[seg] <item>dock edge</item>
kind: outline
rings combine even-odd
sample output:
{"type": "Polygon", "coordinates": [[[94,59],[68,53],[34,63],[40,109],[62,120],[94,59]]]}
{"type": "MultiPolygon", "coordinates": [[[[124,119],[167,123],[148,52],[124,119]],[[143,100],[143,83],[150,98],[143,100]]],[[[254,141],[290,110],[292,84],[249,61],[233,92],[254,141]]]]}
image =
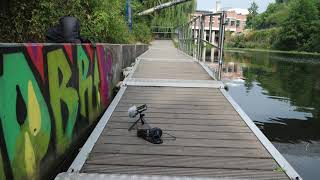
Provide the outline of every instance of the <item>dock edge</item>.
{"type": "Polygon", "coordinates": [[[290,164],[274,146],[262,132],[254,123],[250,118],[229,94],[225,89],[220,89],[221,92],[224,96],[231,104],[233,107],[255,135],[258,139],[271,155],[282,169],[283,169],[284,173],[287,174],[288,177],[293,180],[303,180],[303,179],[295,170],[290,164]]]}

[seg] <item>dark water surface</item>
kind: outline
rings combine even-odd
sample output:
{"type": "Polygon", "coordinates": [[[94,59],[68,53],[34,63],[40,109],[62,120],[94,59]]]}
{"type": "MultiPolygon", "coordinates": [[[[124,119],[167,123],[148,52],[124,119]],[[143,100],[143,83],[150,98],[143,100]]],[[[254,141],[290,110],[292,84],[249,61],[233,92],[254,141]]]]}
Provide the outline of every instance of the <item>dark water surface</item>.
{"type": "Polygon", "coordinates": [[[229,93],[242,108],[259,127],[274,145],[305,180],[316,180],[320,179],[320,56],[300,55],[261,52],[233,51],[226,51],[223,78],[229,89],[229,93]]]}

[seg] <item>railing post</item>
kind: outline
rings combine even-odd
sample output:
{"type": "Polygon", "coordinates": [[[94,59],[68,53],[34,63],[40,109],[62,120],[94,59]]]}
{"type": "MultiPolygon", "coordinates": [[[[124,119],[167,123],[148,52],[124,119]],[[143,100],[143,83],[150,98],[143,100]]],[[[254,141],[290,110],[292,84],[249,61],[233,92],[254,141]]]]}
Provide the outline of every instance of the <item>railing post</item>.
{"type": "Polygon", "coordinates": [[[225,11],[223,11],[220,17],[220,26],[219,31],[220,29],[219,38],[219,59],[218,57],[219,62],[218,79],[220,81],[221,81],[222,75],[223,56],[224,41],[225,25],[225,21],[226,15],[225,11]]]}
{"type": "MultiPolygon", "coordinates": [[[[213,19],[212,21],[213,17],[211,14],[210,16],[209,31],[209,42],[212,43],[212,29],[213,19]]],[[[211,48],[210,53],[211,51],[211,55],[210,57],[212,64],[214,61],[214,56],[215,48],[211,48]]]]}
{"type": "Polygon", "coordinates": [[[190,36],[189,29],[189,23],[187,23],[186,26],[186,43],[187,47],[186,51],[188,51],[185,53],[189,54],[189,48],[190,50],[189,43],[189,37],[190,39],[189,34],[190,36]]]}
{"type": "Polygon", "coordinates": [[[197,47],[196,40],[196,31],[197,33],[196,29],[196,25],[197,19],[195,19],[194,23],[193,21],[194,25],[194,29],[192,30],[194,30],[193,35],[193,39],[194,43],[193,48],[193,57],[196,58],[196,45],[197,47]]]}
{"type": "Polygon", "coordinates": [[[179,45],[179,49],[182,50],[182,46],[181,35],[181,27],[179,27],[178,30],[178,39],[179,45]]]}
{"type": "Polygon", "coordinates": [[[199,17],[198,29],[197,34],[198,32],[197,37],[197,59],[200,60],[200,39],[201,35],[200,37],[201,27],[201,22],[202,20],[201,19],[203,18],[199,17]]]}
{"type": "Polygon", "coordinates": [[[185,34],[184,27],[183,24],[181,30],[182,28],[182,49],[185,53],[185,34]]]}
{"type": "Polygon", "coordinates": [[[192,27],[193,25],[191,21],[189,25],[190,33],[190,37],[189,35],[190,39],[189,41],[190,49],[190,53],[189,51],[191,57],[192,55],[193,57],[193,42],[194,38],[193,40],[193,34],[192,27]]]}
{"type": "MultiPolygon", "coordinates": [[[[201,28],[201,40],[206,40],[205,25],[205,20],[206,16],[204,14],[201,19],[202,19],[201,28]]],[[[205,48],[206,44],[205,41],[202,41],[201,45],[201,49],[202,53],[201,51],[201,56],[200,56],[202,61],[205,61],[206,47],[205,48]]]]}
{"type": "Polygon", "coordinates": [[[209,28],[209,41],[211,44],[212,40],[212,23],[213,25],[212,19],[212,15],[210,15],[210,19],[209,28]]]}

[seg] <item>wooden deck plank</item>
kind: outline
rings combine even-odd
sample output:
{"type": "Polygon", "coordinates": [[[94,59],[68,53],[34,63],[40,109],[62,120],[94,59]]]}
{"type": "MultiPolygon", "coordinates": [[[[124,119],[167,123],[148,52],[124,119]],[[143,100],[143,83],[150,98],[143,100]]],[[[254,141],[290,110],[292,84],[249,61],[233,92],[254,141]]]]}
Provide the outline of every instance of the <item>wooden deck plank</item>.
{"type": "Polygon", "coordinates": [[[200,168],[207,168],[230,169],[267,170],[273,171],[277,169],[278,165],[274,160],[270,159],[250,158],[228,157],[212,157],[186,156],[180,156],[158,155],[148,155],[126,154],[119,154],[97,153],[91,153],[87,161],[87,164],[97,164],[104,165],[102,164],[113,165],[135,165],[144,166],[147,168],[151,166],[171,167],[200,168]]]}
{"type": "MultiPolygon", "coordinates": [[[[123,100],[128,100],[149,101],[149,100],[156,101],[185,101],[189,102],[191,101],[195,101],[195,97],[190,97],[184,96],[186,97],[169,96],[165,96],[147,97],[148,96],[140,97],[133,96],[131,97],[126,96],[121,99],[123,100]]],[[[210,102],[214,101],[219,102],[227,102],[226,99],[220,96],[216,96],[215,98],[210,97],[206,98],[197,97],[197,101],[206,102],[206,101],[210,102]]]]}
{"type": "MultiPolygon", "coordinates": [[[[253,133],[236,133],[216,132],[210,132],[212,133],[204,132],[194,132],[174,131],[166,130],[166,132],[173,135],[178,138],[200,139],[224,140],[257,140],[253,133]]],[[[101,138],[108,138],[108,136],[112,135],[117,136],[121,136],[128,137],[126,136],[133,137],[137,137],[135,132],[130,132],[129,133],[127,129],[110,129],[106,128],[102,133],[101,138]]]]}
{"type": "MultiPolygon", "coordinates": [[[[181,88],[167,87],[163,87],[159,93],[171,92],[172,93],[177,93],[181,92],[182,93],[186,92],[199,93],[209,93],[220,94],[222,95],[220,91],[218,89],[212,88],[181,88]]],[[[149,87],[144,89],[140,89],[142,88],[138,86],[129,86],[126,91],[129,93],[132,92],[152,92],[154,93],[160,90],[156,87],[149,87]]]]}
{"type": "Polygon", "coordinates": [[[111,174],[109,173],[120,174],[124,172],[128,174],[154,175],[175,176],[189,176],[206,177],[225,178],[226,175],[230,178],[250,179],[259,180],[268,180],[272,179],[277,180],[281,180],[288,179],[283,173],[275,171],[250,170],[242,170],[220,169],[212,169],[190,168],[180,168],[156,167],[154,166],[146,168],[143,166],[131,166],[109,165],[91,165],[84,167],[83,172],[98,173],[102,173],[111,174]]]}
{"type": "MultiPolygon", "coordinates": [[[[209,119],[214,120],[218,119],[221,120],[221,119],[226,120],[240,120],[240,117],[237,115],[219,114],[210,115],[202,114],[204,115],[192,114],[177,114],[153,113],[149,113],[148,112],[147,117],[158,118],[163,118],[176,119],[174,118],[181,119],[209,119]]],[[[120,112],[122,113],[115,112],[113,115],[113,117],[128,117],[128,115],[124,113],[120,112]]]]}
{"type": "MultiPolygon", "coordinates": [[[[167,124],[157,124],[148,122],[148,124],[152,127],[158,127],[164,130],[164,131],[168,130],[175,131],[180,131],[199,132],[209,132],[207,133],[214,132],[220,132],[239,133],[248,133],[252,131],[247,127],[243,126],[242,127],[232,126],[214,126],[194,125],[187,125],[167,124]]],[[[131,125],[133,123],[123,123],[113,122],[109,122],[107,126],[107,128],[112,129],[128,129],[131,125]]]]}
{"type": "MultiPolygon", "coordinates": [[[[196,119],[198,120],[190,119],[175,119],[159,118],[155,118],[147,117],[146,119],[148,123],[165,124],[187,125],[195,125],[214,126],[234,126],[243,127],[243,126],[247,127],[245,123],[241,121],[225,120],[211,120],[213,119],[208,120],[204,119],[206,120],[196,119]]],[[[125,123],[131,122],[137,119],[129,119],[129,117],[110,117],[112,118],[108,121],[110,122],[125,123]]]]}
{"type": "Polygon", "coordinates": [[[221,99],[222,98],[220,94],[213,95],[211,94],[205,95],[187,94],[180,94],[164,93],[154,94],[156,93],[150,94],[146,93],[142,94],[132,93],[125,93],[127,94],[122,97],[125,98],[142,99],[160,98],[159,97],[159,96],[165,98],[173,98],[177,99],[190,98],[190,95],[195,95],[199,97],[201,99],[208,99],[213,100],[217,98],[217,99],[221,99]]]}
{"type": "Polygon", "coordinates": [[[166,104],[171,105],[169,104],[180,105],[187,105],[191,104],[195,105],[199,105],[214,106],[214,105],[219,106],[224,106],[228,105],[228,102],[226,101],[214,101],[210,102],[202,101],[181,101],[175,100],[171,101],[159,100],[155,101],[149,100],[134,100],[128,99],[130,100],[121,100],[120,103],[129,104],[166,104]]]}
{"type": "MultiPolygon", "coordinates": [[[[187,105],[180,105],[156,104],[148,104],[148,109],[154,109],[152,108],[159,109],[176,109],[177,111],[182,109],[185,110],[195,110],[193,111],[200,110],[210,110],[212,111],[226,109],[226,110],[230,109],[234,109],[228,105],[218,105],[214,106],[200,105],[195,105],[191,104],[187,105]]],[[[140,105],[135,103],[127,104],[121,103],[119,104],[118,104],[117,108],[125,108],[127,109],[133,105],[140,105]]]]}
{"type": "Polygon", "coordinates": [[[228,148],[219,148],[197,147],[173,146],[151,146],[150,144],[140,145],[142,144],[137,145],[127,144],[124,149],[122,144],[107,144],[109,145],[95,146],[91,153],[117,154],[123,154],[146,155],[162,155],[179,156],[183,155],[184,156],[188,156],[199,157],[197,156],[206,157],[237,157],[270,159],[272,157],[262,149],[242,149],[236,148],[238,149],[228,148]]]}
{"type": "MultiPolygon", "coordinates": [[[[149,108],[148,111],[148,113],[157,113],[174,114],[195,114],[200,115],[198,114],[211,115],[225,115],[223,114],[230,115],[236,115],[238,114],[234,111],[235,110],[222,108],[218,110],[216,110],[216,112],[214,112],[211,110],[194,110],[176,109],[167,109],[153,108],[149,108]]],[[[118,113],[116,114],[127,114],[128,108],[122,108],[121,109],[117,109],[114,111],[118,113]]]]}
{"type": "MultiPolygon", "coordinates": [[[[198,140],[200,139],[187,139],[179,138],[175,140],[167,140],[167,138],[165,134],[164,136],[165,140],[162,146],[173,146],[194,147],[198,147],[219,148],[224,148],[245,149],[264,149],[264,147],[255,140],[248,141],[232,140],[220,140],[204,139],[198,140]]],[[[97,141],[97,145],[100,144],[121,144],[126,145],[130,144],[137,145],[143,145],[158,146],[156,145],[150,144],[150,143],[140,138],[136,138],[135,136],[124,136],[118,135],[120,136],[108,136],[108,138],[102,138],[97,141]]]]}

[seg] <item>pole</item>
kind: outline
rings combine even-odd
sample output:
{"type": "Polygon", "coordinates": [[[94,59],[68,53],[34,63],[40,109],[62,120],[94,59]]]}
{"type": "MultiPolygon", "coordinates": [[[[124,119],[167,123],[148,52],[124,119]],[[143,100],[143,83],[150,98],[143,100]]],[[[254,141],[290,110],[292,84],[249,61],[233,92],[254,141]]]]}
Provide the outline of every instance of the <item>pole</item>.
{"type": "Polygon", "coordinates": [[[200,54],[200,37],[201,23],[201,18],[199,18],[198,28],[197,33],[197,59],[200,60],[199,58],[200,54]]]}
{"type": "Polygon", "coordinates": [[[196,18],[194,22],[193,21],[194,25],[194,29],[192,30],[194,30],[193,35],[193,39],[194,43],[193,48],[193,57],[196,58],[196,44],[197,46],[196,41],[196,31],[197,33],[196,28],[196,20],[197,22],[196,18]]]}
{"type": "Polygon", "coordinates": [[[210,19],[209,28],[209,41],[211,44],[212,40],[212,23],[213,25],[212,19],[212,15],[210,15],[210,19]]]}
{"type": "Polygon", "coordinates": [[[131,4],[131,0],[126,0],[126,15],[127,19],[128,23],[127,21],[130,31],[132,30],[132,13],[131,4]]]}
{"type": "Polygon", "coordinates": [[[192,0],[172,0],[172,1],[165,3],[159,5],[152,8],[146,10],[142,12],[138,13],[139,16],[146,15],[150,14],[156,11],[160,10],[173,6],[183,3],[190,1],[192,0]]]}
{"type": "Polygon", "coordinates": [[[225,27],[225,23],[226,13],[227,12],[223,11],[220,17],[220,26],[219,31],[220,29],[219,38],[219,58],[218,56],[219,64],[219,69],[218,80],[221,81],[222,76],[222,72],[223,56],[224,40],[225,27]]]}
{"type": "Polygon", "coordinates": [[[193,39],[192,26],[193,25],[191,21],[189,25],[188,23],[189,35],[189,55],[192,55],[192,51],[193,51],[192,47],[193,43],[193,39]]]}
{"type": "MultiPolygon", "coordinates": [[[[204,40],[205,40],[205,16],[202,16],[201,19],[201,40],[204,40]]],[[[205,49],[206,51],[205,46],[205,42],[203,41],[203,43],[201,43],[201,54],[200,56],[203,61],[205,61],[205,49]]]]}

